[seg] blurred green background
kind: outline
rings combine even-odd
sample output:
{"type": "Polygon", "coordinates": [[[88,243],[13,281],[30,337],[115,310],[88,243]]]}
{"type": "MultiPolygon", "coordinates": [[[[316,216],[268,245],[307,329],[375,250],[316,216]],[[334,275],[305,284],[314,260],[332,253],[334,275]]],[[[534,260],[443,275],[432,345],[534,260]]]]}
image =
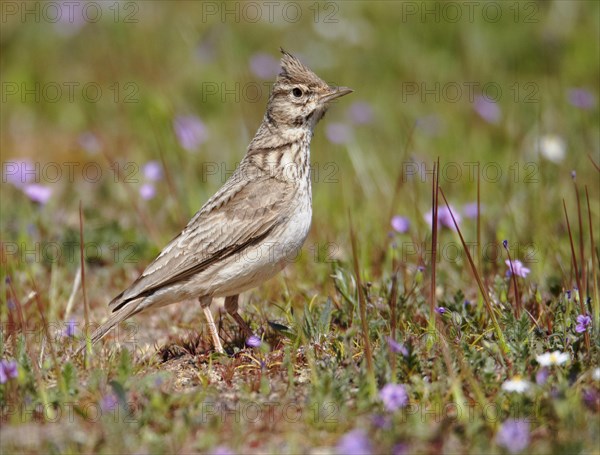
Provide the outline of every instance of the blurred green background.
{"type": "MultiPolygon", "coordinates": [[[[477,174],[481,180],[484,242],[496,242],[506,237],[523,245],[537,278],[559,266],[552,238],[563,233],[561,198],[571,195],[570,171],[576,170],[578,182],[588,185],[595,217],[598,213],[598,178],[589,157],[598,163],[599,5],[589,1],[515,2],[273,2],[122,2],[7,2],[2,5],[1,68],[2,89],[1,146],[3,166],[2,223],[3,239],[19,243],[15,264],[23,264],[22,244],[77,239],[79,200],[85,209],[89,242],[99,242],[101,261],[124,260],[114,249],[129,249],[135,262],[146,263],[233,171],[261,120],[277,66],[280,46],[295,54],[330,83],[351,86],[355,93],[335,104],[317,129],[311,150],[314,167],[314,226],[308,244],[334,244],[325,254],[342,257],[347,253],[347,210],[351,211],[365,240],[386,236],[392,213],[409,217],[412,233],[401,241],[419,243],[429,235],[424,215],[430,207],[431,168],[437,156],[441,161],[441,185],[457,210],[475,201],[477,174]],[[147,178],[144,165],[159,163],[158,174],[147,178]],[[43,186],[25,191],[25,183],[43,186]],[[25,177],[16,171],[33,167],[25,177]]],[[[474,223],[464,224],[469,238],[474,241],[474,223]]],[[[419,263],[422,255],[410,254],[406,262],[419,263]]]]}
{"type": "MultiPolygon", "coordinates": [[[[589,157],[599,163],[598,130],[599,25],[597,1],[567,1],[537,2],[190,2],[5,2],[2,7],[1,64],[2,93],[1,146],[3,166],[2,231],[6,240],[30,242],[54,240],[62,244],[78,229],[77,206],[82,201],[91,242],[135,242],[135,261],[147,262],[234,170],[261,120],[277,66],[280,46],[295,54],[328,82],[353,87],[355,93],[335,104],[317,129],[312,146],[314,172],[314,221],[311,242],[333,242],[336,256],[347,253],[347,210],[351,210],[365,239],[387,235],[391,213],[406,216],[411,220],[411,235],[402,241],[421,243],[429,233],[424,215],[430,206],[431,169],[437,156],[441,161],[441,185],[457,210],[475,201],[476,175],[480,174],[485,240],[491,242],[504,238],[535,247],[535,275],[557,267],[552,238],[563,232],[561,198],[570,195],[570,171],[576,169],[578,182],[588,184],[594,212],[598,216],[598,178],[589,157]],[[23,158],[38,167],[26,177],[5,166],[7,161],[27,170],[23,158]],[[149,181],[143,169],[148,162],[160,164],[159,174],[149,181]],[[46,186],[24,191],[23,182],[46,186]],[[44,204],[28,203],[28,196],[44,204]],[[18,177],[22,184],[9,184],[18,177]]],[[[112,253],[105,247],[99,255],[108,262],[112,253]]],[[[472,240],[474,223],[464,225],[472,240]]],[[[412,254],[409,263],[421,260],[412,254]]]]}

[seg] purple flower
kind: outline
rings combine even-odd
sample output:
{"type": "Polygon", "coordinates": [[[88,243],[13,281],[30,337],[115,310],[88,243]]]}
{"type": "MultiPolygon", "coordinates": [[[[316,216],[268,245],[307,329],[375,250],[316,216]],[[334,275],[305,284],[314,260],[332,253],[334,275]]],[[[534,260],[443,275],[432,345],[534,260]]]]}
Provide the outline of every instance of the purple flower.
{"type": "Polygon", "coordinates": [[[209,453],[212,455],[234,455],[234,453],[231,449],[226,446],[222,445],[221,445],[211,449],[213,450],[209,453]]]}
{"type": "Polygon", "coordinates": [[[24,160],[8,161],[4,163],[2,183],[9,183],[18,188],[23,188],[28,183],[35,181],[38,175],[39,169],[33,162],[27,159],[24,160]]]}
{"type": "Polygon", "coordinates": [[[154,185],[150,183],[145,183],[140,187],[139,192],[140,196],[145,200],[149,200],[155,197],[156,191],[154,185]]]}
{"type": "Polygon", "coordinates": [[[372,445],[366,432],[361,429],[355,429],[342,436],[338,442],[336,448],[336,452],[341,455],[370,455],[372,452],[372,445]]]}
{"type": "Polygon", "coordinates": [[[53,191],[49,186],[33,183],[35,184],[29,184],[24,187],[23,191],[28,198],[32,201],[43,205],[47,203],[51,196],[53,191]]]}
{"type": "Polygon", "coordinates": [[[455,219],[456,224],[460,224],[462,219],[457,210],[455,210],[452,206],[448,207],[444,206],[438,208],[438,222],[443,226],[445,226],[453,230],[457,230],[456,229],[454,222],[455,219]],[[453,219],[452,215],[454,216],[454,220],[453,219]]]}
{"type": "Polygon", "coordinates": [[[80,134],[78,138],[78,142],[81,147],[87,152],[91,154],[95,154],[101,150],[101,144],[99,140],[96,135],[91,132],[85,132],[80,134]]]}
{"type": "Polygon", "coordinates": [[[444,307],[436,307],[435,310],[435,312],[441,315],[442,314],[446,313],[447,309],[444,307]]]}
{"type": "Polygon", "coordinates": [[[393,446],[392,451],[392,455],[407,455],[411,453],[409,445],[405,443],[398,443],[393,446]]]}
{"type": "Polygon", "coordinates": [[[8,361],[6,360],[0,360],[0,384],[4,384],[10,379],[16,378],[18,375],[18,366],[15,360],[8,361]]]}
{"type": "MultiPolygon", "coordinates": [[[[524,266],[520,260],[512,260],[512,267],[516,276],[519,276],[524,278],[530,273],[530,269],[524,266]]],[[[506,259],[505,262],[508,268],[507,272],[507,276],[512,276],[511,264],[510,260],[506,259]]]]}
{"type": "Polygon", "coordinates": [[[381,429],[386,429],[391,427],[391,421],[390,417],[385,415],[380,414],[376,414],[371,417],[371,422],[374,427],[381,429]]]}
{"type": "Polygon", "coordinates": [[[383,401],[385,409],[388,411],[393,412],[407,405],[409,400],[408,395],[404,386],[398,384],[388,383],[380,390],[379,395],[380,399],[383,401]]]}
{"type": "Polygon", "coordinates": [[[572,291],[571,290],[567,290],[566,293],[568,301],[569,300],[571,300],[571,295],[572,291]]]}
{"type": "Polygon", "coordinates": [[[472,202],[474,203],[469,203],[464,205],[463,208],[463,213],[466,218],[471,218],[469,219],[476,218],[478,215],[478,207],[476,202],[472,202]]]}
{"type": "Polygon", "coordinates": [[[208,130],[204,123],[197,116],[177,116],[174,121],[174,127],[177,138],[181,147],[188,151],[194,151],[203,143],[208,139],[208,130]]]}
{"type": "Polygon", "coordinates": [[[391,221],[391,225],[394,230],[399,233],[405,233],[409,230],[410,224],[408,218],[401,216],[397,215],[393,217],[391,221]]]}
{"type": "Polygon", "coordinates": [[[250,69],[253,74],[257,77],[263,79],[270,80],[274,78],[278,74],[280,67],[279,61],[270,54],[262,53],[257,53],[252,56],[249,63],[250,69]]]}
{"type": "Polygon", "coordinates": [[[502,243],[504,248],[508,250],[508,240],[504,239],[502,243]]]}
{"type": "Polygon", "coordinates": [[[600,395],[597,390],[593,389],[584,389],[582,395],[582,400],[585,406],[597,413],[600,408],[600,395]]]}
{"type": "Polygon", "coordinates": [[[260,347],[262,343],[261,339],[257,336],[255,335],[251,335],[251,336],[247,338],[245,342],[248,347],[252,347],[255,348],[260,347]]]}
{"type": "Polygon", "coordinates": [[[584,315],[578,315],[576,319],[577,323],[577,324],[575,329],[577,333],[582,333],[586,332],[588,327],[592,324],[592,320],[590,316],[586,314],[584,315]]]}
{"type": "Polygon", "coordinates": [[[57,33],[64,36],[70,36],[75,34],[85,25],[87,14],[91,15],[96,13],[88,12],[83,9],[84,4],[76,1],[71,1],[61,0],[53,4],[58,8],[56,13],[53,12],[49,14],[56,14],[57,21],[53,20],[54,24],[54,28],[57,33]]]}
{"type": "Polygon", "coordinates": [[[370,104],[366,102],[362,101],[357,101],[350,105],[348,111],[350,119],[353,123],[358,124],[367,124],[372,122],[373,118],[373,110],[370,104]]]}
{"type": "Polygon", "coordinates": [[[156,181],[161,180],[163,176],[163,172],[161,164],[157,161],[150,161],[144,164],[143,169],[144,176],[147,180],[152,181],[156,181]]]}
{"type": "Polygon", "coordinates": [[[530,434],[529,423],[523,420],[513,419],[507,419],[501,426],[496,435],[496,443],[500,446],[508,450],[512,455],[520,452],[527,448],[530,442],[530,434]]]}
{"type": "Polygon", "coordinates": [[[352,136],[352,131],[349,125],[342,123],[329,123],[326,128],[326,135],[330,142],[337,144],[342,144],[346,143],[350,141],[352,136]]]}
{"type": "Polygon", "coordinates": [[[395,341],[392,337],[388,337],[386,338],[390,351],[394,353],[399,353],[403,355],[404,357],[408,357],[409,355],[408,349],[401,343],[395,341]]]}
{"type": "Polygon", "coordinates": [[[74,337],[76,333],[76,329],[77,323],[75,320],[71,319],[66,324],[66,328],[64,334],[67,337],[74,337]]]}
{"type": "MultiPolygon", "coordinates": [[[[450,210],[451,210],[455,220],[458,225],[462,221],[460,216],[454,208],[451,205],[449,210],[447,206],[438,206],[438,227],[446,227],[452,230],[456,230],[452,216],[450,210]]],[[[425,215],[425,219],[428,224],[432,227],[432,212],[430,209],[425,215]]]]}
{"type": "Polygon", "coordinates": [[[5,372],[9,379],[17,378],[18,376],[18,366],[16,361],[11,361],[7,362],[4,368],[5,368],[5,372]]]}
{"type": "Polygon", "coordinates": [[[501,117],[501,111],[499,106],[494,102],[483,96],[479,95],[475,97],[474,104],[474,108],[481,118],[487,122],[492,124],[496,124],[500,121],[501,117]]]}
{"type": "Polygon", "coordinates": [[[567,97],[570,104],[576,107],[581,109],[588,110],[593,109],[596,105],[596,99],[593,93],[587,89],[581,88],[571,88],[567,90],[567,97]]]}
{"type": "Polygon", "coordinates": [[[438,136],[443,129],[444,126],[439,116],[433,114],[417,118],[415,123],[415,127],[421,131],[426,135],[432,137],[438,136]]]}
{"type": "Polygon", "coordinates": [[[112,393],[109,393],[102,398],[100,404],[102,411],[113,411],[116,407],[118,404],[118,399],[116,395],[112,393]]]}
{"type": "Polygon", "coordinates": [[[193,54],[196,59],[202,63],[207,64],[213,61],[215,57],[215,51],[214,40],[210,39],[206,39],[198,44],[195,48],[193,54]]]}
{"type": "Polygon", "coordinates": [[[550,372],[549,368],[545,367],[540,368],[536,373],[535,379],[537,384],[541,386],[545,384],[549,378],[550,372]]]}

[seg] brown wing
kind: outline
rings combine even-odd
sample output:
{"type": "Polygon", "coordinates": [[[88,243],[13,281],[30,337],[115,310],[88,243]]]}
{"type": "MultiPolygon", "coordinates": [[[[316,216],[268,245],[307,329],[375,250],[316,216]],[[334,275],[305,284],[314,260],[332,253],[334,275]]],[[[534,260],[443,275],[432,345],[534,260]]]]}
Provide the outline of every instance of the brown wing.
{"type": "Polygon", "coordinates": [[[286,210],[293,195],[289,188],[289,183],[276,179],[260,170],[244,163],[224,185],[202,208],[192,219],[181,233],[171,241],[133,284],[108,305],[116,312],[129,301],[150,295],[160,288],[187,279],[205,269],[212,264],[268,237],[272,230],[284,219],[286,210]]]}

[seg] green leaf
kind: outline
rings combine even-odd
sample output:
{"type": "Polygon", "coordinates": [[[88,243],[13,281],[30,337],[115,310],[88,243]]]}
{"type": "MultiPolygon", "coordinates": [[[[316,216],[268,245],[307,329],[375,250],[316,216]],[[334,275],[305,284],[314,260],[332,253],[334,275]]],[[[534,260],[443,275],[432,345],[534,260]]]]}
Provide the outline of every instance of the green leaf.
{"type": "Polygon", "coordinates": [[[120,382],[113,380],[109,382],[109,383],[113,391],[117,397],[122,407],[127,408],[126,392],[124,388],[120,382]]]}
{"type": "Polygon", "coordinates": [[[77,383],[78,383],[77,378],[76,370],[71,362],[66,362],[62,369],[62,374],[65,386],[69,394],[73,394],[75,392],[77,383]]]}
{"type": "Polygon", "coordinates": [[[326,304],[321,313],[318,324],[318,335],[325,335],[329,333],[333,306],[330,298],[328,298],[326,304]]]}

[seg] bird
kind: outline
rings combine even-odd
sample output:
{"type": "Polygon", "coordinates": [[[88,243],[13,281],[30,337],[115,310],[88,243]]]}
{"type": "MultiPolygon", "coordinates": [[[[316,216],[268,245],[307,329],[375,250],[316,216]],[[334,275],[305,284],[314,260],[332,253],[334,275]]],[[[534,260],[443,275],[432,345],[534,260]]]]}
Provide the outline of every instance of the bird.
{"type": "Polygon", "coordinates": [[[108,304],[113,314],[91,334],[91,342],[96,343],[119,323],[141,312],[179,302],[197,299],[205,315],[215,350],[222,354],[224,350],[209,306],[214,298],[225,297],[225,311],[234,319],[246,336],[253,336],[252,330],[238,313],[238,294],[256,287],[274,276],[296,257],[308,234],[312,218],[312,194],[310,172],[310,145],[315,127],[333,101],[352,92],[351,88],[329,85],[293,55],[281,48],[281,69],[273,85],[262,121],[243,158],[234,172],[218,191],[205,203],[177,236],[173,238],[132,284],[108,304]]]}

